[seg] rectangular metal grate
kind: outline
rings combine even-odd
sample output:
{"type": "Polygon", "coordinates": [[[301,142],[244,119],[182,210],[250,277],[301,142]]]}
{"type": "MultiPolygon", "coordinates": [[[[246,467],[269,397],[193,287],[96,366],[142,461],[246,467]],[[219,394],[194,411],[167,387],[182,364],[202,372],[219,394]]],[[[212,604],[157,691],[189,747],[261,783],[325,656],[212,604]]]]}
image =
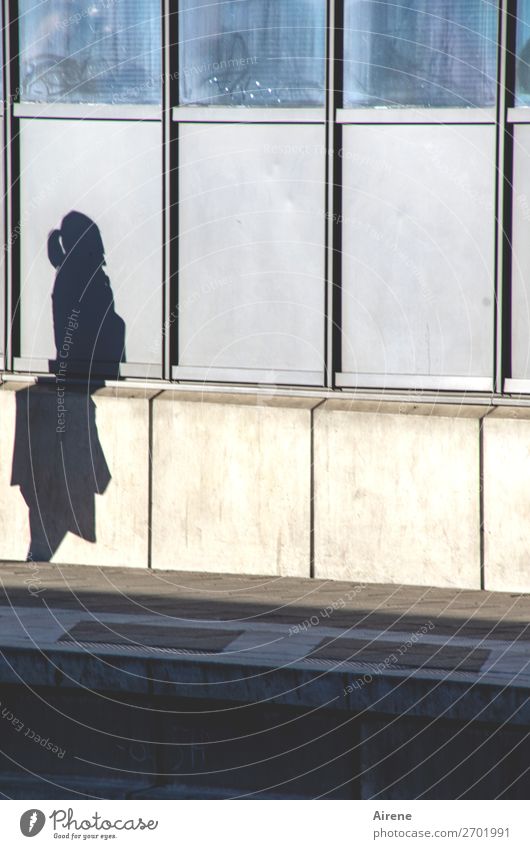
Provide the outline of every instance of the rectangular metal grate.
{"type": "Polygon", "coordinates": [[[384,664],[386,668],[420,668],[467,671],[465,672],[480,672],[482,666],[489,656],[489,650],[469,649],[462,646],[450,646],[414,643],[411,648],[404,648],[402,643],[376,640],[372,641],[356,639],[325,638],[308,654],[308,658],[344,662],[354,662],[376,664],[384,664]]]}
{"type": "Polygon", "coordinates": [[[142,648],[147,647],[206,652],[221,652],[234,640],[241,635],[242,631],[236,631],[165,626],[128,623],[81,621],[59,638],[61,642],[90,643],[100,643],[142,648]]]}

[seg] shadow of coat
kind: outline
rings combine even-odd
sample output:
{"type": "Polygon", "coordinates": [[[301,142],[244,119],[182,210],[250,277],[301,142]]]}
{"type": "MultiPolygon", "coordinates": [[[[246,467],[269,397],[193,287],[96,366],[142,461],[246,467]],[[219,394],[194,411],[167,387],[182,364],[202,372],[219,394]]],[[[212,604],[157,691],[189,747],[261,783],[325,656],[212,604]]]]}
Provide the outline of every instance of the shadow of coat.
{"type": "Polygon", "coordinates": [[[69,531],[89,542],[96,542],[95,495],[104,493],[111,479],[111,474],[107,464],[98,434],[95,403],[90,395],[67,387],[62,391],[52,383],[46,385],[42,383],[16,392],[16,425],[11,484],[18,485],[28,507],[31,538],[27,559],[38,561],[49,561],[69,531]]]}

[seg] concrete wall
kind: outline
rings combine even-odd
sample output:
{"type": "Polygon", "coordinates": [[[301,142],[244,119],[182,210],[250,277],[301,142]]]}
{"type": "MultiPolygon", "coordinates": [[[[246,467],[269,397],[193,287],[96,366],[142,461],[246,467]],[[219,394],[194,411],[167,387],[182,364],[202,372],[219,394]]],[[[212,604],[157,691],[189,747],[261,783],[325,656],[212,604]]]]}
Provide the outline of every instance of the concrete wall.
{"type": "Polygon", "coordinates": [[[418,583],[449,587],[480,588],[479,418],[486,411],[476,407],[451,407],[442,405],[380,404],[331,400],[315,412],[315,577],[367,582],[418,583]]]}
{"type": "Polygon", "coordinates": [[[334,579],[529,592],[530,588],[530,556],[527,527],[530,523],[530,408],[356,401],[246,392],[141,389],[122,384],[94,390],[88,398],[82,387],[68,390],[65,433],[57,435],[60,425],[57,388],[53,381],[32,383],[7,381],[0,388],[0,559],[25,561],[32,537],[31,558],[90,565],[116,565],[334,579]]]}
{"type": "Polygon", "coordinates": [[[310,539],[311,409],[319,400],[238,395],[230,396],[166,392],[153,403],[153,567],[309,577],[310,539]]]}
{"type": "Polygon", "coordinates": [[[503,407],[493,410],[484,421],[484,504],[485,588],[489,590],[530,592],[530,408],[503,407]]]}

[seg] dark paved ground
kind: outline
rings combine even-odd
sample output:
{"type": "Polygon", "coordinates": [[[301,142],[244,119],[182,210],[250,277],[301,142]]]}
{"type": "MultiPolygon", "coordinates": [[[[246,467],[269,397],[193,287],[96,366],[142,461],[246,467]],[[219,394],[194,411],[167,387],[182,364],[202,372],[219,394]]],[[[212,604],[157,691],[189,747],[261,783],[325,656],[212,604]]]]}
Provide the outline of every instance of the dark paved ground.
{"type": "Polygon", "coordinates": [[[530,595],[283,578],[249,577],[170,571],[0,563],[0,699],[1,705],[0,798],[221,798],[274,796],[281,798],[528,798],[530,740],[530,595]],[[33,732],[56,743],[64,754],[44,753],[33,732]]]}
{"type": "Polygon", "coordinates": [[[530,595],[376,584],[362,585],[344,582],[272,577],[257,577],[121,568],[100,568],[43,564],[2,563],[0,567],[0,605],[50,607],[97,612],[134,613],[151,614],[185,620],[287,624],[296,625],[317,616],[319,620],[315,627],[331,626],[340,629],[361,628],[407,631],[428,621],[434,624],[433,634],[504,640],[530,640],[530,595]]]}

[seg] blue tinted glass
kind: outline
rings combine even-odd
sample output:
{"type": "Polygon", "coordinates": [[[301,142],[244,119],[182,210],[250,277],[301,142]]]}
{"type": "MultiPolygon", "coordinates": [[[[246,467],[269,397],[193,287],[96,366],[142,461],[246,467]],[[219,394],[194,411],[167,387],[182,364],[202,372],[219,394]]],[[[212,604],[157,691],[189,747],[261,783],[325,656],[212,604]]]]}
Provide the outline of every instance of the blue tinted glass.
{"type": "Polygon", "coordinates": [[[516,70],[516,105],[521,106],[526,106],[530,105],[530,0],[520,0],[517,4],[517,29],[516,52],[517,59],[516,70]]]}
{"type": "Polygon", "coordinates": [[[21,100],[30,102],[157,103],[161,102],[161,17],[159,0],[43,0],[20,0],[20,76],[21,100]]]}
{"type": "Polygon", "coordinates": [[[498,9],[498,0],[345,0],[344,69],[345,106],[485,107],[494,105],[496,96],[498,9]]]}
{"type": "Polygon", "coordinates": [[[304,106],[323,105],[325,100],[325,28],[326,0],[212,0],[181,0],[179,21],[180,43],[179,86],[181,104],[268,106],[304,106]]]}

